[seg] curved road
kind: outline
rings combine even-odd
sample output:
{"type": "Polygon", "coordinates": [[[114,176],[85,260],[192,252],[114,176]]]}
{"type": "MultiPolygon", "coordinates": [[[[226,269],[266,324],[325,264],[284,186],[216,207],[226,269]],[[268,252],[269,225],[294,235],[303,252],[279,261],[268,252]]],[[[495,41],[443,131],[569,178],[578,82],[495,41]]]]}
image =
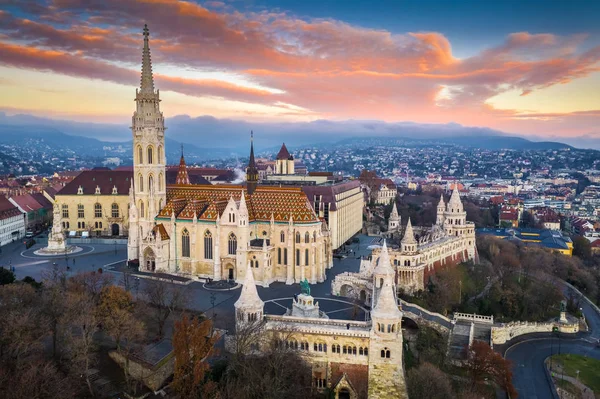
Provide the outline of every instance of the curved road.
{"type": "MultiPolygon", "coordinates": [[[[564,353],[578,354],[595,358],[600,360],[600,347],[596,344],[600,336],[600,315],[583,297],[580,304],[591,332],[581,334],[578,338],[566,336],[525,339],[509,347],[505,353],[505,357],[513,362],[513,383],[519,394],[519,398],[538,399],[543,399],[556,397],[545,370],[544,360],[553,354],[564,353]]],[[[572,290],[563,283],[565,297],[572,290]]]]}

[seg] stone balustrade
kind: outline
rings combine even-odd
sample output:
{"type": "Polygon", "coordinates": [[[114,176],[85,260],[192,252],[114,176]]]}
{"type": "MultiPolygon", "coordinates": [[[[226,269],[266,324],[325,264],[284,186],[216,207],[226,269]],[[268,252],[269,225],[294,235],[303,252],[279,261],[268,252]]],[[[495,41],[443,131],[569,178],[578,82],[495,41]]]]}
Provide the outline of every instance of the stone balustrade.
{"type": "Polygon", "coordinates": [[[461,313],[458,312],[453,314],[453,319],[456,320],[461,320],[470,321],[478,323],[490,324],[494,324],[493,317],[494,316],[489,316],[473,314],[461,313]]]}

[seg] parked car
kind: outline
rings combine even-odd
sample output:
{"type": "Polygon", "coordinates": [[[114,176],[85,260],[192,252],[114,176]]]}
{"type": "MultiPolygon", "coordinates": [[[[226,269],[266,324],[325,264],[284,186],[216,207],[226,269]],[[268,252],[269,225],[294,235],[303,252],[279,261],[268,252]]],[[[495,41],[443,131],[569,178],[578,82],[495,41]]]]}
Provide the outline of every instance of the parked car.
{"type": "Polygon", "coordinates": [[[26,238],[28,239],[33,237],[33,232],[31,231],[27,231],[25,237],[26,238]]]}

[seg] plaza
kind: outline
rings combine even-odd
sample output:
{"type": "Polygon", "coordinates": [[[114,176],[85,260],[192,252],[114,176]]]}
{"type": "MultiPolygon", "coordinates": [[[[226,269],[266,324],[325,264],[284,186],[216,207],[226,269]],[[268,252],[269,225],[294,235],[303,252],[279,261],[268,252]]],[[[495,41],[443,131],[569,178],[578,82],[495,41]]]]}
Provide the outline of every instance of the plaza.
{"type": "MultiPolygon", "coordinates": [[[[127,247],[125,241],[106,239],[107,240],[94,239],[87,243],[76,242],[77,246],[83,248],[80,252],[73,254],[49,256],[36,255],[35,251],[46,246],[45,238],[36,238],[36,244],[28,249],[20,242],[4,246],[0,255],[0,266],[7,268],[13,267],[17,280],[29,276],[38,281],[42,280],[45,271],[50,269],[54,263],[61,267],[70,266],[67,272],[69,276],[84,272],[96,271],[101,267],[105,273],[114,274],[114,284],[122,285],[123,271],[129,271],[140,278],[131,293],[135,296],[142,293],[146,279],[153,278],[155,274],[135,271],[126,267],[127,247]]],[[[346,319],[365,320],[365,308],[357,307],[351,300],[331,295],[331,282],[336,275],[345,272],[358,272],[360,257],[370,255],[371,250],[367,249],[377,238],[360,235],[358,243],[347,246],[349,256],[342,259],[333,258],[334,267],[326,271],[327,277],[324,283],[311,285],[311,293],[319,302],[324,312],[332,319],[346,319]]],[[[188,293],[188,306],[191,310],[203,312],[211,319],[215,314],[214,321],[217,327],[227,329],[234,328],[234,304],[241,292],[239,285],[231,290],[212,290],[204,287],[205,280],[191,280],[172,276],[173,284],[188,293]]],[[[287,285],[283,282],[274,282],[268,287],[257,287],[260,297],[265,300],[267,313],[282,314],[285,307],[290,308],[293,295],[301,293],[299,284],[287,285]]]]}

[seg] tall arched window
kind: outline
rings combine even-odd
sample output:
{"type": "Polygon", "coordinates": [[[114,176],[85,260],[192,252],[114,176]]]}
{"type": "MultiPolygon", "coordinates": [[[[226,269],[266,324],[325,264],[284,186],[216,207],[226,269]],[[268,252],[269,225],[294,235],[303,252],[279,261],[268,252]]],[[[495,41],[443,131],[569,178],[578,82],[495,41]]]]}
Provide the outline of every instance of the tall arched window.
{"type": "Polygon", "coordinates": [[[95,203],[94,206],[94,217],[97,218],[101,218],[102,216],[102,205],[99,203],[95,203]]]}
{"type": "Polygon", "coordinates": [[[138,164],[143,164],[143,152],[142,147],[138,145],[137,151],[138,155],[138,161],[137,159],[138,164]]]}
{"type": "Polygon", "coordinates": [[[282,231],[280,234],[280,242],[283,243],[285,242],[285,233],[282,231]]]}
{"type": "Polygon", "coordinates": [[[316,231],[313,231],[313,242],[316,242],[316,231]]]}
{"type": "Polygon", "coordinates": [[[152,146],[148,146],[147,151],[147,163],[149,164],[153,164],[153,150],[152,146]]]}
{"type": "Polygon", "coordinates": [[[287,265],[288,263],[288,253],[287,248],[284,248],[284,262],[283,260],[284,265],[287,265]]]}
{"type": "Polygon", "coordinates": [[[154,184],[154,180],[152,175],[151,174],[148,178],[148,192],[153,192],[154,184]]]}
{"type": "Polygon", "coordinates": [[[305,243],[309,243],[310,241],[310,236],[308,232],[306,232],[305,235],[305,243]]]}
{"type": "Polygon", "coordinates": [[[145,217],[145,211],[144,202],[142,201],[140,201],[140,217],[143,218],[145,217]]]}
{"type": "Polygon", "coordinates": [[[207,230],[204,234],[204,258],[207,259],[213,259],[213,248],[212,250],[213,243],[212,236],[211,232],[207,230]]]}
{"type": "Polygon", "coordinates": [[[144,182],[143,177],[140,173],[138,176],[138,190],[141,192],[145,191],[144,190],[144,182]]]}
{"type": "Polygon", "coordinates": [[[234,233],[232,233],[234,232],[230,233],[228,241],[228,254],[231,255],[235,255],[237,251],[237,239],[234,233]]]}
{"type": "Polygon", "coordinates": [[[300,264],[300,250],[298,249],[296,249],[296,266],[299,266],[300,264]]]}
{"type": "Polygon", "coordinates": [[[162,164],[164,163],[163,158],[163,149],[161,145],[158,146],[157,155],[157,162],[158,164],[162,164]]]}
{"type": "Polygon", "coordinates": [[[282,264],[282,252],[281,248],[278,248],[278,264],[282,264]]]}
{"type": "Polygon", "coordinates": [[[299,245],[301,238],[300,233],[298,232],[296,232],[296,243],[298,243],[299,245]]]}
{"type": "Polygon", "coordinates": [[[114,218],[118,218],[120,213],[119,211],[119,207],[117,203],[113,203],[111,206],[111,217],[114,218]]]}
{"type": "Polygon", "coordinates": [[[305,249],[305,265],[308,266],[309,262],[309,250],[307,249],[305,249]]]}
{"type": "Polygon", "coordinates": [[[182,256],[185,257],[190,257],[190,238],[189,233],[187,229],[184,229],[182,233],[182,256]]]}
{"type": "Polygon", "coordinates": [[[161,192],[163,191],[163,175],[164,174],[160,173],[158,179],[158,191],[161,192]]]}

